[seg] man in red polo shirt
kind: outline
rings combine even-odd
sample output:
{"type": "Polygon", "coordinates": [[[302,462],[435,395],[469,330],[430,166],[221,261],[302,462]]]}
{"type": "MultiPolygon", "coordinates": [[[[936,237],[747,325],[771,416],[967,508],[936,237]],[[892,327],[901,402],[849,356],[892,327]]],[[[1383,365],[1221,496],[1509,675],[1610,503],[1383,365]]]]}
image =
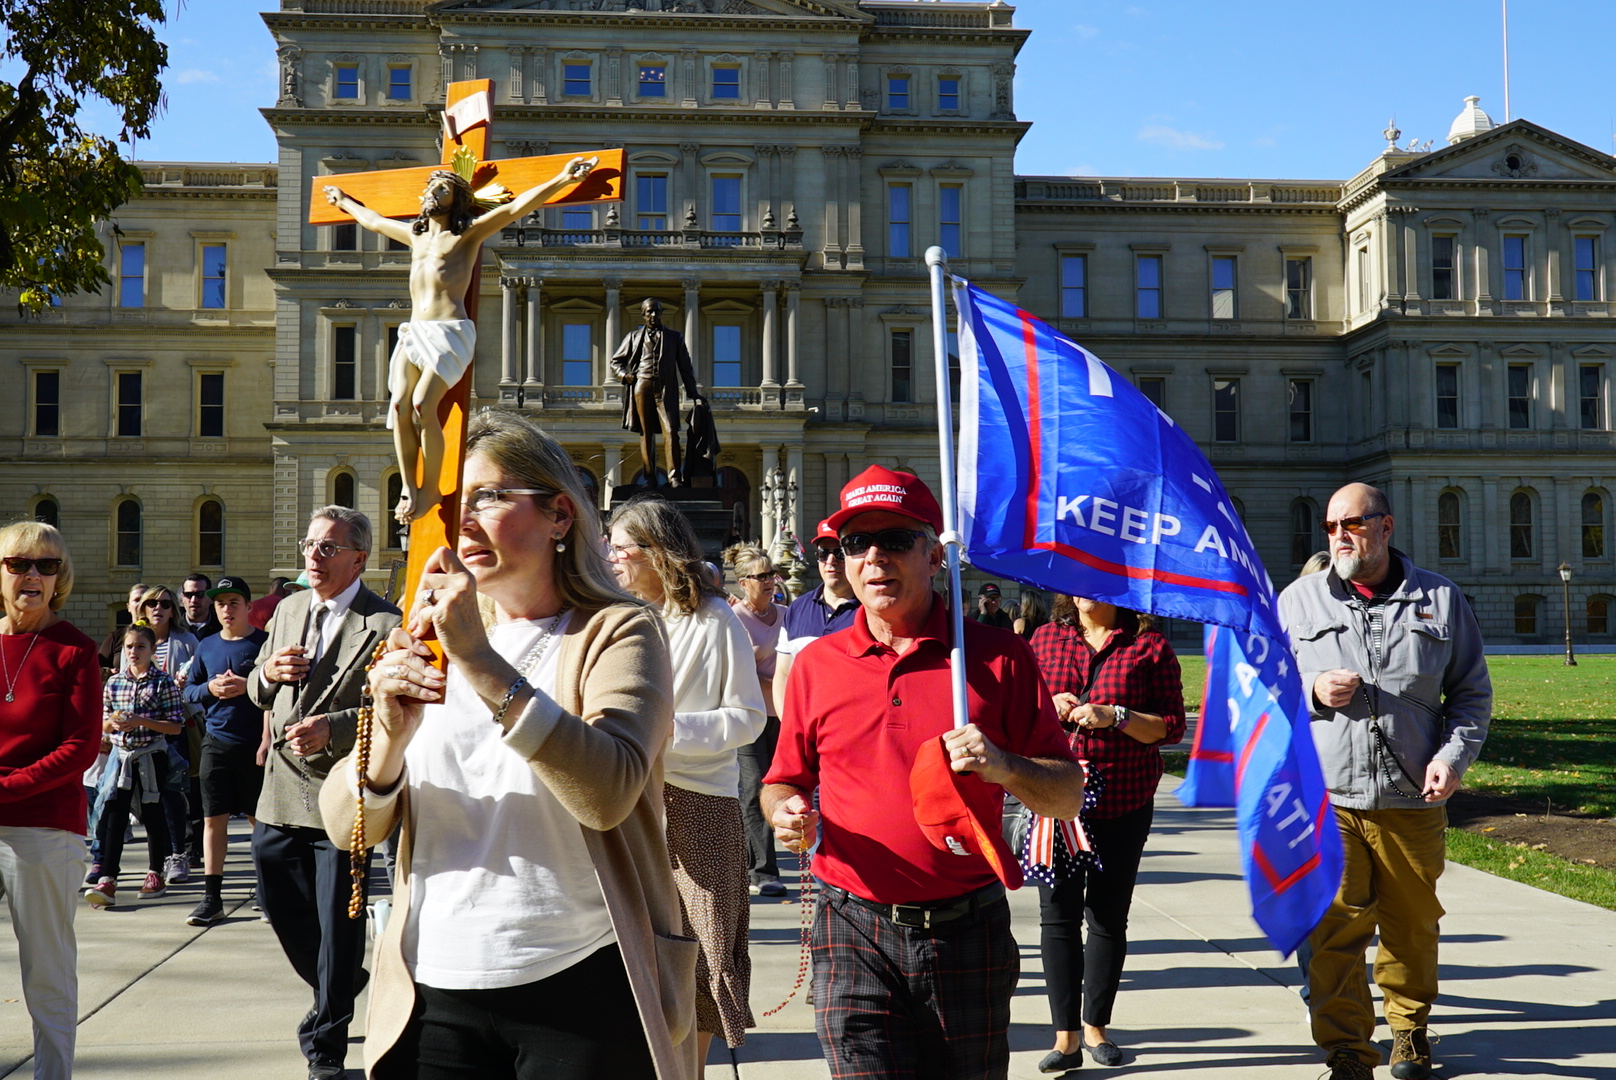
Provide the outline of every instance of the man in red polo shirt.
{"type": "Polygon", "coordinates": [[[875,465],[842,490],[841,509],[828,520],[838,533],[848,576],[862,605],[850,628],[811,642],[797,656],[762,805],[780,840],[796,851],[820,839],[812,868],[825,893],[813,929],[813,986],[817,1031],[833,1077],[969,1080],[1007,1076],[1010,1001],[1020,970],[1003,883],[982,853],[960,855],[934,846],[914,819],[910,771],[923,746],[941,737],[954,773],[973,773],[999,800],[1007,789],[1041,815],[1070,819],[1082,808],[1082,772],[1071,754],[1030,650],[1015,634],[967,621],[964,632],[970,724],[952,729],[948,604],[931,587],[944,555],[937,534],[943,523],[936,500],[919,478],[875,465]],[[821,810],[811,807],[816,787],[821,810]]]}

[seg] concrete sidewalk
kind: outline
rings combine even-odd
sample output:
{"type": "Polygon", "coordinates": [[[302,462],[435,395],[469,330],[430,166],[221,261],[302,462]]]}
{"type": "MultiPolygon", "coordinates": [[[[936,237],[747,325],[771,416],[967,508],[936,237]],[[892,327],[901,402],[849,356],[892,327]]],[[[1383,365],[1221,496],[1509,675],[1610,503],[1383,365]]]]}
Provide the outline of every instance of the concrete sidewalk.
{"type": "MultiPolygon", "coordinates": [[[[1118,1074],[1149,1076],[1192,1070],[1198,1078],[1315,1078],[1323,1067],[1310,1041],[1295,968],[1268,949],[1249,917],[1230,812],[1186,810],[1164,791],[1136,893],[1128,964],[1112,1031],[1128,1057],[1118,1074]]],[[[80,911],[81,1023],[77,1077],[91,1080],[147,1076],[298,1080],[306,1075],[293,1032],[310,999],[284,959],[270,930],[246,904],[247,851],[244,832],[232,845],[226,922],[205,931],[183,925],[201,884],[176,887],[161,901],[126,900],[109,912],[80,911]]],[[[1616,1078],[1616,914],[1451,864],[1440,885],[1444,905],[1443,994],[1432,1019],[1440,1077],[1478,1076],[1616,1078]]],[[[828,1077],[802,994],[772,1018],[761,1015],[784,999],[797,975],[799,905],[758,900],[752,906],[753,1002],[760,1024],[736,1054],[742,1080],[807,1080],[828,1077]]],[[[1024,972],[1013,1008],[1011,1077],[1030,1079],[1051,1043],[1038,950],[1037,895],[1031,888],[1011,895],[1024,972]]],[[[0,931],[0,1075],[29,1076],[29,1020],[20,998],[14,935],[0,931]]],[[[707,1068],[708,1080],[733,1078],[728,1051],[718,1045],[707,1068]]],[[[348,1064],[356,1078],[361,1055],[357,1034],[348,1064]]]]}

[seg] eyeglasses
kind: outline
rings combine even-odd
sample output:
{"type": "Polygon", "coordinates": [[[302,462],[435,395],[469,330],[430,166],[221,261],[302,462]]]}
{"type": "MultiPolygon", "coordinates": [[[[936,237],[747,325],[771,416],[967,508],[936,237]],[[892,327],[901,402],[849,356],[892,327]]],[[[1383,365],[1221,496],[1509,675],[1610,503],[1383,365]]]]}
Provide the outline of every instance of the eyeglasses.
{"type": "Polygon", "coordinates": [[[741,575],[739,580],[750,580],[762,582],[774,581],[778,579],[778,573],[774,571],[770,572],[746,575],[741,575]]]}
{"type": "Polygon", "coordinates": [[[629,557],[631,550],[642,549],[643,545],[632,543],[625,545],[609,544],[608,543],[608,558],[612,561],[620,561],[629,557]]]}
{"type": "Polygon", "coordinates": [[[845,556],[856,558],[863,556],[873,546],[879,546],[883,551],[894,554],[906,552],[913,548],[917,540],[925,535],[922,531],[899,528],[893,528],[874,533],[855,533],[841,537],[841,549],[845,556]]]}
{"type": "Polygon", "coordinates": [[[545,489],[521,488],[499,489],[481,488],[469,493],[464,502],[465,511],[474,516],[482,516],[486,513],[508,509],[510,504],[503,496],[512,495],[526,495],[538,497],[549,497],[555,495],[556,491],[545,489]]]}
{"type": "Polygon", "coordinates": [[[839,562],[845,561],[843,550],[839,547],[825,547],[817,549],[817,561],[822,562],[833,560],[839,562]]]}
{"type": "Polygon", "coordinates": [[[198,599],[206,597],[206,591],[184,591],[182,594],[185,599],[198,599]]]}
{"type": "Polygon", "coordinates": [[[146,608],[160,608],[169,610],[173,610],[175,605],[172,600],[165,598],[159,598],[145,601],[142,606],[146,608]]]}
{"type": "Polygon", "coordinates": [[[5,557],[3,560],[6,570],[13,575],[24,575],[35,569],[42,576],[53,576],[59,573],[63,564],[63,558],[48,558],[5,557]]]}
{"type": "Polygon", "coordinates": [[[306,557],[313,553],[317,553],[322,558],[330,559],[342,551],[362,551],[363,549],[339,545],[329,540],[307,538],[299,542],[298,547],[300,552],[306,557]]]}
{"type": "Polygon", "coordinates": [[[1320,522],[1321,528],[1327,536],[1333,536],[1338,528],[1343,528],[1349,532],[1360,535],[1364,533],[1370,520],[1387,516],[1386,512],[1378,512],[1360,516],[1345,517],[1336,521],[1325,519],[1320,522]]]}

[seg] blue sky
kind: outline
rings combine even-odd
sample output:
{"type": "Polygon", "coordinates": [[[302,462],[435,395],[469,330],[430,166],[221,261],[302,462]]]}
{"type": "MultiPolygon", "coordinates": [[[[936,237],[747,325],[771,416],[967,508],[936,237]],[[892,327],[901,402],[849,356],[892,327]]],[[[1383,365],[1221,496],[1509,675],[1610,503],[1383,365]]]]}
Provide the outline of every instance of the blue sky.
{"type": "MultiPolygon", "coordinates": [[[[1293,178],[1347,178],[1385,146],[1379,134],[1394,113],[1407,141],[1433,139],[1439,147],[1466,94],[1480,94],[1483,108],[1499,122],[1504,118],[1499,0],[1360,0],[1356,5],[1287,0],[1023,0],[1017,5],[1016,24],[1034,31],[1019,59],[1016,99],[1018,116],[1035,124],[1018,151],[1018,173],[1293,178]]],[[[257,110],[275,101],[276,71],[271,40],[251,0],[194,0],[174,12],[162,35],[170,46],[166,112],[135,153],[147,160],[274,161],[274,140],[257,110]]],[[[1616,4],[1608,0],[1515,0],[1510,11],[1512,113],[1610,153],[1616,106],[1608,81],[1611,42],[1616,40],[1616,4]]]]}

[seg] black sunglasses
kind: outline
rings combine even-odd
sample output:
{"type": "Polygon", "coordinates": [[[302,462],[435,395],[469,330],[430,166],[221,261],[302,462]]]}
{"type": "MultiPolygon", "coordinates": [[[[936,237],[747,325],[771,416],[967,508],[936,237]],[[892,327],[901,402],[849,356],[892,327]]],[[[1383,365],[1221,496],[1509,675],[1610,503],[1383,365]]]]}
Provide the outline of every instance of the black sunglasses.
{"type": "Polygon", "coordinates": [[[3,561],[6,570],[13,575],[22,575],[36,569],[41,576],[53,576],[59,573],[63,564],[62,558],[49,558],[4,557],[3,561]]]}
{"type": "Polygon", "coordinates": [[[184,598],[189,599],[196,599],[203,598],[207,595],[205,591],[186,591],[182,593],[184,598]]]}
{"type": "Polygon", "coordinates": [[[840,562],[846,561],[843,551],[840,547],[824,547],[817,549],[817,561],[823,562],[833,560],[840,562]]]}
{"type": "Polygon", "coordinates": [[[1320,522],[1321,527],[1327,536],[1333,536],[1339,527],[1355,534],[1363,534],[1366,530],[1367,524],[1370,520],[1387,516],[1383,511],[1360,516],[1344,517],[1336,521],[1325,519],[1320,522]]]}
{"type": "Polygon", "coordinates": [[[157,599],[148,600],[143,603],[142,607],[159,607],[164,609],[173,610],[175,605],[172,600],[165,598],[155,598],[157,599]]]}
{"type": "Polygon", "coordinates": [[[917,540],[925,535],[922,531],[900,528],[893,528],[874,533],[857,533],[841,536],[841,549],[845,556],[856,558],[864,555],[873,546],[879,546],[883,551],[894,554],[906,552],[913,548],[917,540]]]}

